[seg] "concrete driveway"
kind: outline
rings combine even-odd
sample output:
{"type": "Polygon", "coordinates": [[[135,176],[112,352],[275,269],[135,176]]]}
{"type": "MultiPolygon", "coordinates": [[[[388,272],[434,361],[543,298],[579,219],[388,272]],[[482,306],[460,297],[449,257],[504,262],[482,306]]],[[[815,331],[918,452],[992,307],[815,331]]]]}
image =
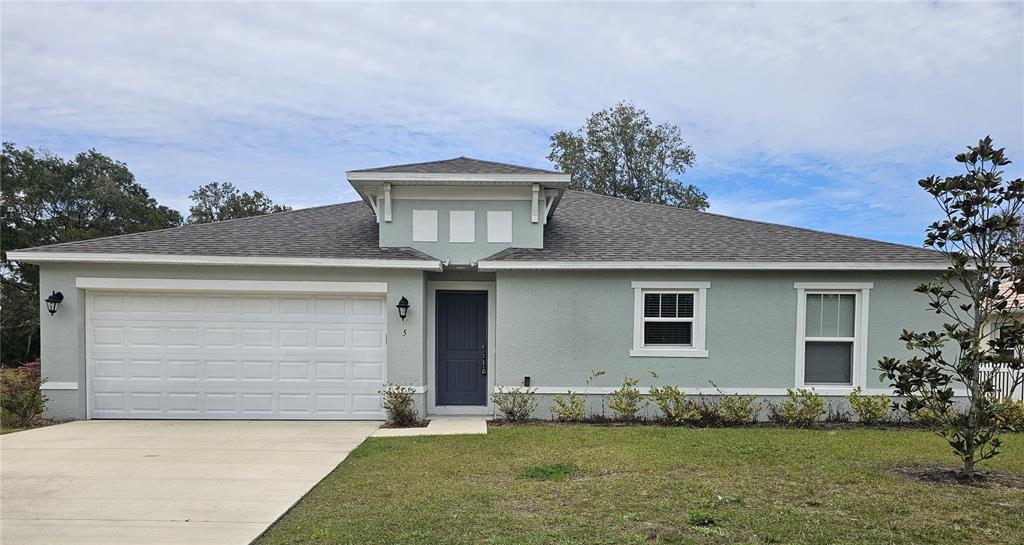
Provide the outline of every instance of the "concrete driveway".
{"type": "Polygon", "coordinates": [[[27,544],[193,544],[249,544],[357,447],[380,424],[371,422],[82,421],[0,436],[0,541],[6,545],[27,544]]]}

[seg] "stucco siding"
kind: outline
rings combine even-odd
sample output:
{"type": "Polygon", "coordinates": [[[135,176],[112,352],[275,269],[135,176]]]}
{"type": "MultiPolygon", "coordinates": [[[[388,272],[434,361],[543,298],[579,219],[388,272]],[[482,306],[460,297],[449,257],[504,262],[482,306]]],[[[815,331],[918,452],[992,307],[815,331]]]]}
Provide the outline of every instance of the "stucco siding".
{"type": "Polygon", "coordinates": [[[48,295],[52,290],[61,291],[65,297],[57,313],[51,316],[44,312],[41,317],[41,355],[43,377],[50,382],[78,383],[77,390],[46,390],[49,400],[47,416],[57,419],[78,419],[86,417],[85,334],[85,290],[76,288],[76,277],[128,278],[163,278],[188,279],[388,282],[387,304],[388,309],[387,366],[388,381],[413,385],[425,385],[424,342],[425,318],[423,314],[425,291],[423,271],[278,267],[153,266],[128,265],[44,264],[41,268],[41,294],[48,295]],[[412,308],[404,322],[391,309],[403,295],[409,299],[412,308]]]}
{"type": "Polygon", "coordinates": [[[449,261],[454,264],[469,264],[511,247],[522,248],[543,248],[543,222],[531,223],[531,203],[527,200],[440,200],[394,199],[392,207],[392,221],[380,223],[380,247],[411,247],[438,259],[449,261]],[[451,211],[473,211],[475,219],[475,241],[471,243],[450,243],[449,216],[451,211]],[[512,243],[487,243],[487,211],[510,211],[512,215],[512,243]],[[412,220],[413,210],[437,210],[437,242],[417,242],[412,240],[412,220]]]}
{"type": "Polygon", "coordinates": [[[528,375],[534,388],[582,387],[590,369],[604,369],[607,374],[595,381],[594,386],[616,386],[627,375],[641,379],[641,386],[651,385],[648,369],[659,374],[658,383],[712,391],[711,381],[725,389],[781,389],[794,387],[796,370],[797,292],[793,282],[873,282],[869,298],[866,388],[883,388],[875,368],[877,360],[885,355],[905,356],[905,346],[896,339],[903,328],[937,327],[939,320],[925,309],[926,300],[912,289],[934,273],[898,272],[858,273],[803,273],[758,271],[604,272],[582,272],[502,271],[497,274],[497,384],[518,385],[528,375]],[[630,357],[633,342],[634,296],[631,281],[712,282],[707,292],[706,348],[709,356],[702,358],[630,357]]]}

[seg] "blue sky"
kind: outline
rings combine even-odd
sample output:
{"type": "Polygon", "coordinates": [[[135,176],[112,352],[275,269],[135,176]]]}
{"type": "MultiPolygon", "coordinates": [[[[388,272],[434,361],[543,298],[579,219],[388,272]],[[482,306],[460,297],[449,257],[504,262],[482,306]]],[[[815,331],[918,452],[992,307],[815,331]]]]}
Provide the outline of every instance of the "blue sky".
{"type": "MultiPolygon", "coordinates": [[[[677,123],[697,154],[696,166],[683,179],[708,191],[714,212],[919,245],[926,225],[935,218],[935,207],[915,183],[921,176],[959,172],[951,156],[987,133],[1024,165],[1024,3],[631,3],[627,4],[331,3],[4,3],[2,7],[2,138],[68,155],[91,147],[125,162],[158,201],[186,211],[190,189],[213,180],[266,191],[273,199],[298,207],[353,200],[344,170],[464,155],[544,167],[551,132],[579,127],[590,113],[626,98],[647,109],[656,120],[677,123]]],[[[1014,164],[1007,174],[1020,177],[1024,169],[1014,164]]]]}

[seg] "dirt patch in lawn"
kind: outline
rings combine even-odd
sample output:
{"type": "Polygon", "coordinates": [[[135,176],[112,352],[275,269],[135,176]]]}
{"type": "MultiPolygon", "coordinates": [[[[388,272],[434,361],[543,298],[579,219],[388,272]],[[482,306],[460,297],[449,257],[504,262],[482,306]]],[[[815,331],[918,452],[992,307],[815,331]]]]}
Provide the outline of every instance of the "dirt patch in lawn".
{"type": "Polygon", "coordinates": [[[997,488],[1017,490],[1024,490],[1024,474],[1010,473],[981,470],[976,470],[973,478],[964,477],[958,468],[926,465],[913,465],[893,468],[892,472],[905,477],[924,482],[940,484],[968,486],[980,488],[997,488]]]}

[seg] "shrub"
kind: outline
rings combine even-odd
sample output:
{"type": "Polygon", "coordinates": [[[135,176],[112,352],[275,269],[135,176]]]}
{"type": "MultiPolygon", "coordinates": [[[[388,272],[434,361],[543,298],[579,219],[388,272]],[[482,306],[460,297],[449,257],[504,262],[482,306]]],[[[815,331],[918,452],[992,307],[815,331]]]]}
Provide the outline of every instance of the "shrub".
{"type": "Polygon", "coordinates": [[[566,422],[575,421],[581,421],[586,419],[588,414],[586,400],[586,392],[590,385],[594,379],[605,374],[605,371],[599,370],[591,370],[586,381],[586,386],[583,391],[582,395],[570,390],[567,397],[564,398],[560,395],[554,395],[552,399],[553,404],[549,408],[552,415],[555,420],[566,422]]]}
{"type": "Polygon", "coordinates": [[[636,420],[643,397],[636,385],[640,382],[636,378],[624,377],[622,386],[609,395],[608,401],[608,405],[614,412],[618,420],[627,421],[631,421],[636,420]]]}
{"type": "Polygon", "coordinates": [[[0,423],[5,428],[22,428],[32,426],[45,409],[46,399],[40,388],[42,382],[40,361],[36,360],[13,369],[0,369],[0,423]]]}
{"type": "Polygon", "coordinates": [[[655,404],[661,412],[663,420],[672,423],[681,423],[695,420],[697,416],[695,409],[692,403],[687,402],[685,394],[676,386],[654,386],[650,388],[650,394],[655,404]]]}
{"type": "Polygon", "coordinates": [[[917,425],[929,428],[933,428],[942,427],[955,416],[955,410],[951,408],[942,413],[937,412],[929,408],[922,407],[912,411],[907,411],[912,422],[917,425]]]}
{"type": "Polygon", "coordinates": [[[717,414],[718,418],[722,423],[729,424],[745,424],[757,421],[761,413],[764,406],[764,401],[756,402],[756,395],[749,395],[729,394],[727,395],[721,395],[717,403],[717,414]]]}
{"type": "Polygon", "coordinates": [[[420,421],[414,398],[415,388],[390,383],[379,393],[382,395],[388,423],[400,427],[407,427],[416,425],[420,421]]]}
{"type": "Polygon", "coordinates": [[[784,400],[774,416],[782,423],[789,425],[808,425],[817,422],[826,412],[825,403],[821,396],[811,390],[803,389],[792,390],[787,388],[788,399],[784,400]]]}
{"type": "Polygon", "coordinates": [[[688,411],[686,421],[691,424],[699,426],[712,426],[721,424],[722,421],[717,402],[702,399],[696,402],[688,401],[688,411]]]}
{"type": "Polygon", "coordinates": [[[497,392],[492,395],[492,400],[504,416],[505,419],[514,422],[520,422],[528,419],[536,408],[538,402],[534,396],[535,390],[525,389],[514,387],[506,391],[500,388],[497,392]]]}
{"type": "Polygon", "coordinates": [[[587,417],[586,396],[569,390],[568,396],[563,398],[560,394],[554,395],[552,399],[553,404],[549,408],[554,418],[560,421],[582,421],[587,417]]]}
{"type": "Polygon", "coordinates": [[[996,412],[1002,428],[1024,433],[1024,401],[1002,400],[997,403],[996,412]]]}
{"type": "Polygon", "coordinates": [[[885,421],[888,415],[890,406],[890,400],[888,396],[882,395],[869,396],[865,395],[861,395],[862,389],[858,386],[847,396],[847,400],[853,412],[857,415],[859,422],[865,425],[875,425],[885,421]]]}

